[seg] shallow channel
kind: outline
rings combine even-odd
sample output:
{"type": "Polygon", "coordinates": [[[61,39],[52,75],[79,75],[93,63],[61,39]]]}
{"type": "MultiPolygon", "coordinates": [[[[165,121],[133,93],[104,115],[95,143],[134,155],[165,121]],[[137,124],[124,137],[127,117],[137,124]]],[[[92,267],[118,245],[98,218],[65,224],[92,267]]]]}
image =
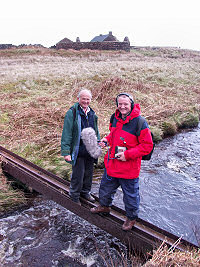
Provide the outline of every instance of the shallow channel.
{"type": "MultiPolygon", "coordinates": [[[[140,176],[140,194],[141,200],[139,217],[151,223],[188,241],[197,245],[200,244],[200,160],[200,123],[198,127],[190,131],[184,131],[176,135],[177,136],[167,138],[157,145],[150,161],[142,161],[142,164],[140,176]]],[[[122,199],[122,195],[119,189],[113,204],[122,208],[124,208],[122,199]]],[[[98,188],[93,188],[94,192],[98,193],[98,188]]]]}
{"type": "MultiPolygon", "coordinates": [[[[113,237],[70,212],[54,202],[46,200],[39,196],[34,202],[33,206],[25,210],[16,212],[5,218],[0,219],[0,266],[28,266],[32,267],[43,266],[47,267],[54,266],[107,266],[105,261],[110,262],[114,259],[118,264],[115,266],[120,266],[121,256],[126,254],[126,248],[117,239],[113,237]]],[[[200,124],[197,128],[190,131],[185,131],[173,137],[168,138],[157,145],[153,155],[151,161],[143,161],[140,177],[140,193],[141,197],[140,214],[141,218],[154,224],[157,226],[185,239],[197,245],[200,239],[200,130],[200,124]]],[[[120,188],[115,197],[113,204],[123,208],[122,194],[120,188]]],[[[94,194],[98,195],[98,191],[100,179],[95,179],[92,190],[94,194]]]]}

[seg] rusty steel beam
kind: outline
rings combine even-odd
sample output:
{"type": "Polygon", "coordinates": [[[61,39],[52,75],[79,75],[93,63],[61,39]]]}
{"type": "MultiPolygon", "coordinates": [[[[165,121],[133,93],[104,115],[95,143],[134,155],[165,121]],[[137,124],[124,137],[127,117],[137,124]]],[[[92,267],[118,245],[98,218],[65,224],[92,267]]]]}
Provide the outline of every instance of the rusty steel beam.
{"type": "MultiPolygon", "coordinates": [[[[2,161],[2,168],[4,172],[6,172],[43,195],[56,202],[77,215],[107,232],[116,237],[123,243],[136,250],[142,253],[149,251],[151,251],[163,242],[165,242],[168,246],[172,246],[180,238],[153,225],[139,218],[132,230],[126,232],[121,229],[123,223],[125,219],[125,211],[115,206],[112,206],[111,213],[107,216],[102,216],[97,214],[93,214],[90,212],[90,208],[98,205],[98,199],[95,195],[96,202],[92,203],[84,199],[81,199],[81,207],[72,201],[69,196],[69,182],[68,182],[52,173],[47,171],[6,149],[0,146],[0,153],[2,161]]],[[[198,247],[193,244],[185,240],[181,240],[176,247],[179,249],[185,251],[190,247],[198,247]]]]}

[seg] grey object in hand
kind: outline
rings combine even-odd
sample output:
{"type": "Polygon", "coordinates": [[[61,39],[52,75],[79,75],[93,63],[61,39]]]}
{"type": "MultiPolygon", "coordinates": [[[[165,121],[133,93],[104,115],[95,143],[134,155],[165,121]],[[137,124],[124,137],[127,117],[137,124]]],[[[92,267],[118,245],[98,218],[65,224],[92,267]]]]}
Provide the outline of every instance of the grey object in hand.
{"type": "Polygon", "coordinates": [[[87,128],[84,128],[81,133],[81,137],[84,144],[87,150],[91,157],[95,158],[96,160],[102,153],[102,151],[99,145],[98,146],[97,137],[94,129],[90,127],[87,128]]]}

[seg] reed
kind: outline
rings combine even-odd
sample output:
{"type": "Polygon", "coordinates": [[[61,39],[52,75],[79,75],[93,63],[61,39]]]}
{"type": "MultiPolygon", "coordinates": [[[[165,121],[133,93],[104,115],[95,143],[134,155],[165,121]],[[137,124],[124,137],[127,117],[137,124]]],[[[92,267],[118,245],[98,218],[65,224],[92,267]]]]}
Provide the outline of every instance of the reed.
{"type": "MultiPolygon", "coordinates": [[[[25,197],[22,191],[18,190],[14,190],[11,185],[8,181],[4,174],[3,173],[1,168],[0,171],[0,214],[8,210],[14,209],[15,208],[22,204],[24,204],[26,201],[25,197]]],[[[2,161],[0,158],[0,165],[2,161]]]]}

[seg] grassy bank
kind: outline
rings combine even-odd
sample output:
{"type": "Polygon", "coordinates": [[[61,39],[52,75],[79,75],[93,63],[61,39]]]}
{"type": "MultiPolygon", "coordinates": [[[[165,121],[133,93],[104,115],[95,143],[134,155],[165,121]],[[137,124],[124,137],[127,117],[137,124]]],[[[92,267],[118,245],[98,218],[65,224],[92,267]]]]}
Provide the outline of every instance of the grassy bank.
{"type": "MultiPolygon", "coordinates": [[[[115,98],[118,93],[125,91],[133,94],[135,102],[141,104],[142,115],[145,116],[155,137],[155,141],[160,141],[167,136],[176,134],[180,129],[194,127],[198,125],[200,110],[200,52],[170,48],[133,50],[129,53],[118,51],[90,51],[56,50],[43,48],[39,49],[30,48],[28,49],[13,49],[0,51],[0,107],[0,144],[6,148],[42,167],[64,178],[68,177],[71,170],[60,155],[60,141],[65,113],[77,99],[77,95],[81,87],[85,87],[91,90],[93,95],[92,107],[96,112],[99,118],[99,128],[101,136],[107,135],[110,116],[115,110],[115,98]]],[[[14,205],[25,201],[20,192],[13,191],[6,181],[2,173],[0,177],[1,187],[0,202],[2,210],[7,210],[14,205]]]]}
{"type": "Polygon", "coordinates": [[[1,76],[0,83],[0,144],[36,164],[65,178],[69,175],[70,169],[60,155],[60,141],[65,113],[72,104],[77,101],[77,95],[81,87],[86,87],[92,91],[93,97],[92,105],[99,118],[99,129],[102,137],[107,133],[110,115],[115,111],[115,98],[118,93],[125,91],[133,94],[135,102],[141,104],[142,115],[147,119],[156,141],[160,141],[166,136],[176,134],[180,129],[197,126],[199,120],[200,108],[200,52],[176,49],[149,49],[133,50],[129,53],[118,51],[90,51],[56,50],[43,48],[39,49],[31,48],[27,49],[20,49],[0,50],[0,57],[1,62],[0,69],[1,76]]]}
{"type": "Polygon", "coordinates": [[[0,69],[1,76],[0,85],[0,103],[1,107],[0,120],[1,133],[0,138],[0,144],[35,163],[63,177],[70,171],[60,156],[60,140],[65,112],[77,99],[77,93],[81,87],[87,87],[92,91],[93,97],[92,106],[95,110],[99,118],[99,129],[102,136],[108,133],[109,118],[115,109],[115,97],[119,92],[126,91],[133,94],[135,102],[140,103],[143,116],[147,119],[157,142],[166,136],[175,134],[182,128],[194,127],[198,124],[200,111],[200,52],[174,49],[151,49],[133,50],[129,53],[118,51],[81,51],[41,49],[14,49],[0,51],[1,64],[0,69]]]}

